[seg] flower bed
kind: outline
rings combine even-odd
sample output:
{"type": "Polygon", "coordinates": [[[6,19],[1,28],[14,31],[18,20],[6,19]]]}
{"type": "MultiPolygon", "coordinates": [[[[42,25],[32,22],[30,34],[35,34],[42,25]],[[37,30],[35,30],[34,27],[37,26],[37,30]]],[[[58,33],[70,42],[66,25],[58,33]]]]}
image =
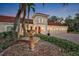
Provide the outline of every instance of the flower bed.
{"type": "Polygon", "coordinates": [[[42,39],[49,42],[54,44],[62,48],[63,50],[64,48],[64,54],[62,55],[79,55],[79,45],[67,40],[54,37],[41,34],[37,35],[42,39]]]}
{"type": "Polygon", "coordinates": [[[1,52],[13,44],[14,40],[15,41],[12,36],[12,32],[3,32],[1,33],[0,34],[0,52],[1,52]]]}

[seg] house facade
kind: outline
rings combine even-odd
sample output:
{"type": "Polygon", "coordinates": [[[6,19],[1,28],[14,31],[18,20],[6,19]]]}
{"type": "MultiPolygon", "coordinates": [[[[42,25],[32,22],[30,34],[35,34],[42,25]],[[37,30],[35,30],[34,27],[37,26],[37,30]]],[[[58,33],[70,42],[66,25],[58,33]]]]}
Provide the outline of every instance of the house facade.
{"type": "Polygon", "coordinates": [[[49,15],[44,14],[40,13],[36,13],[38,14],[33,15],[33,25],[37,33],[43,33],[43,32],[47,33],[48,21],[48,17],[49,15]]]}
{"type": "MultiPolygon", "coordinates": [[[[41,33],[45,34],[49,32],[47,31],[51,32],[55,32],[53,33],[60,32],[67,32],[67,29],[68,27],[62,24],[56,23],[54,23],[48,20],[49,15],[40,13],[37,13],[33,15],[32,18],[32,19],[27,20],[26,18],[26,26],[28,21],[29,23],[29,29],[32,27],[34,31],[35,29],[36,33],[41,33]]],[[[0,16],[0,32],[8,31],[12,29],[10,28],[13,27],[13,22],[14,24],[15,17],[4,16],[0,16]]],[[[20,26],[20,34],[24,33],[23,32],[23,30],[20,26]]],[[[20,25],[21,27],[21,24],[20,25]]],[[[27,27],[26,28],[27,30],[27,27]]]]}
{"type": "Polygon", "coordinates": [[[13,27],[13,24],[15,17],[5,16],[0,15],[0,32],[3,32],[11,30],[11,27],[13,27]]]}

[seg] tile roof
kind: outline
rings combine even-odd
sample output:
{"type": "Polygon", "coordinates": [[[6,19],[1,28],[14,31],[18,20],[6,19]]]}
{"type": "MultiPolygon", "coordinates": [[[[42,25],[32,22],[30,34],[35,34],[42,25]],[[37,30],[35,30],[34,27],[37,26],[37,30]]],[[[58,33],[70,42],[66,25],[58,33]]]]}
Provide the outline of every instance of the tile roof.
{"type": "Polygon", "coordinates": [[[66,26],[66,24],[64,22],[63,24],[59,22],[48,21],[48,25],[60,26],[66,26]]]}
{"type": "Polygon", "coordinates": [[[0,22],[14,22],[15,18],[15,17],[10,16],[6,16],[0,15],[0,22]]]}
{"type": "MultiPolygon", "coordinates": [[[[15,21],[15,17],[11,16],[6,16],[0,15],[0,22],[6,22],[13,23],[15,21]]],[[[26,19],[26,22],[33,23],[32,19],[28,19],[30,20],[26,19]]],[[[22,17],[21,20],[22,22],[22,17]]]]}
{"type": "MultiPolygon", "coordinates": [[[[0,22],[6,22],[13,23],[15,21],[15,17],[11,16],[4,16],[0,15],[0,22]]],[[[48,25],[52,25],[59,26],[67,26],[65,24],[57,23],[56,21],[56,23],[48,20],[48,25]]],[[[31,19],[27,20],[29,19],[26,19],[26,23],[29,22],[27,23],[33,24],[33,20],[31,19]]],[[[22,18],[21,19],[22,21],[22,18]]]]}
{"type": "Polygon", "coordinates": [[[48,17],[49,15],[41,13],[36,13],[31,17],[34,18],[34,17],[39,15],[48,17]]]}

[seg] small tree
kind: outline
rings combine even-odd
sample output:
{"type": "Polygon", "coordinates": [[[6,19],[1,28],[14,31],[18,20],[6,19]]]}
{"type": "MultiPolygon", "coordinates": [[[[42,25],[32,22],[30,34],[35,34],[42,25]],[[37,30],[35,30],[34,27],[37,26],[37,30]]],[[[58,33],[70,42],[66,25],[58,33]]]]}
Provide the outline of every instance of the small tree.
{"type": "Polygon", "coordinates": [[[48,19],[54,22],[57,22],[58,19],[57,16],[52,16],[48,19]]]}
{"type": "Polygon", "coordinates": [[[72,19],[70,16],[66,18],[65,22],[68,26],[68,32],[79,32],[79,14],[76,14],[74,18],[72,19]]]}

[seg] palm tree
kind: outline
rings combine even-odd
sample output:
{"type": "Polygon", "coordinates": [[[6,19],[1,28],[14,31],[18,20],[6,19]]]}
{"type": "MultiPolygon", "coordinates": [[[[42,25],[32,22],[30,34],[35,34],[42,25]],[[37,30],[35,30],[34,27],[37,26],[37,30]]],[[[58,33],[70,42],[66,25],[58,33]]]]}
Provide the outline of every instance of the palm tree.
{"type": "Polygon", "coordinates": [[[24,3],[22,5],[24,12],[23,11],[23,16],[22,25],[24,37],[26,34],[25,22],[26,12],[26,8],[27,6],[26,5],[28,4],[24,3]]]}
{"type": "MultiPolygon", "coordinates": [[[[31,8],[35,13],[35,10],[33,6],[35,5],[33,3],[25,4],[27,3],[22,3],[20,4],[19,5],[19,9],[15,19],[14,26],[13,31],[14,29],[15,34],[17,32],[19,32],[20,22],[20,17],[23,12],[23,14],[22,27],[24,32],[24,36],[26,34],[25,23],[26,10],[26,9],[28,5],[28,19],[29,17],[30,12],[31,8]],[[17,29],[18,29],[18,30],[17,31],[17,29]]],[[[69,4],[63,4],[64,6],[69,4]]],[[[44,4],[43,3],[43,5],[44,5],[44,4]]],[[[18,34],[17,33],[17,35],[18,35],[18,34]]]]}
{"type": "MultiPolygon", "coordinates": [[[[33,3],[28,3],[27,6],[28,11],[28,15],[27,18],[29,19],[31,9],[35,14],[35,4],[33,3]]],[[[28,20],[27,23],[27,29],[28,31],[29,24],[28,20]]]]}
{"type": "MultiPolygon", "coordinates": [[[[15,18],[15,20],[13,28],[14,38],[16,33],[19,29],[20,23],[20,18],[21,14],[23,11],[23,9],[22,4],[19,4],[19,8],[15,18]]],[[[17,34],[18,36],[18,33],[17,34]]]]}
{"type": "Polygon", "coordinates": [[[18,12],[15,18],[14,27],[13,26],[14,38],[16,35],[15,34],[17,33],[17,39],[18,37],[20,26],[20,18],[22,13],[23,13],[22,26],[24,33],[25,34],[26,33],[25,26],[25,22],[26,10],[26,3],[21,3],[23,4],[19,4],[19,7],[18,12]]]}
{"type": "Polygon", "coordinates": [[[22,12],[23,14],[22,23],[22,27],[24,32],[23,33],[25,37],[26,34],[25,21],[26,13],[26,8],[28,5],[28,20],[29,18],[30,11],[32,8],[33,12],[35,12],[35,8],[33,7],[36,6],[32,3],[27,4],[25,3],[21,3],[23,4],[19,4],[19,7],[18,12],[15,18],[15,20],[13,30],[15,34],[17,31],[17,36],[19,34],[20,24],[20,19],[22,12]],[[26,5],[27,5],[27,6],[26,7],[26,5]]]}
{"type": "Polygon", "coordinates": [[[28,14],[28,20],[29,18],[29,17],[31,9],[32,9],[35,14],[35,4],[33,3],[29,3],[27,4],[28,14]]]}

